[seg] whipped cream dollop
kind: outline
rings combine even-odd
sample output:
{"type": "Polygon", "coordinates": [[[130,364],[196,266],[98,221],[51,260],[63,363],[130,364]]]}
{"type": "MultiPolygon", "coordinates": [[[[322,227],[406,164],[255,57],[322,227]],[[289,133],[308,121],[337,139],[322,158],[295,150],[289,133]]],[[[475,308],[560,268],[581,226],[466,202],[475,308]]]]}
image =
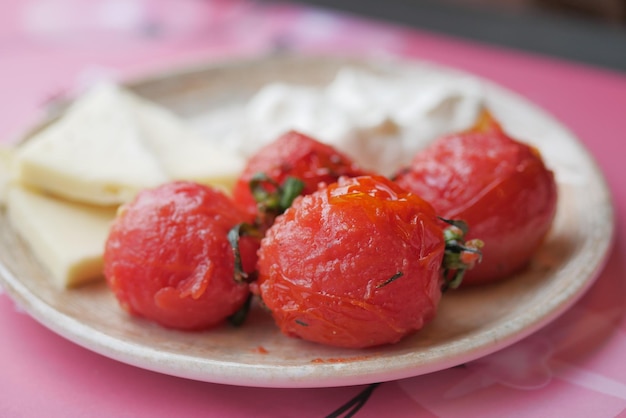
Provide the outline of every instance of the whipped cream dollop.
{"type": "Polygon", "coordinates": [[[441,135],[465,129],[473,124],[484,102],[483,87],[478,79],[466,75],[419,68],[377,72],[360,68],[347,67],[340,70],[329,84],[320,87],[283,83],[274,83],[264,86],[243,106],[209,112],[192,120],[193,125],[206,135],[224,142],[229,147],[247,157],[288,130],[295,129],[333,146],[350,156],[363,167],[388,175],[409,162],[414,154],[441,135]]]}

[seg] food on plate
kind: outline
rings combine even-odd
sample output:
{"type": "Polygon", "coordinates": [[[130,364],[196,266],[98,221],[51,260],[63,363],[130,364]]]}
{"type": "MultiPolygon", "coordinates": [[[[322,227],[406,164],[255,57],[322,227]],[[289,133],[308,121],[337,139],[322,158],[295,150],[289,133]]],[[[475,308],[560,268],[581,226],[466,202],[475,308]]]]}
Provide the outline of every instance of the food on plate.
{"type": "Polygon", "coordinates": [[[431,206],[417,195],[407,192],[391,181],[381,176],[363,176],[342,179],[311,194],[298,197],[284,214],[278,217],[261,242],[258,264],[258,280],[253,286],[253,291],[259,294],[283,333],[311,341],[340,347],[361,348],[396,342],[420,329],[434,317],[446,281],[444,261],[457,271],[475,264],[478,255],[475,246],[462,247],[462,232],[454,226],[456,232],[448,248],[443,234],[448,224],[439,219],[431,206]]]}
{"type": "Polygon", "coordinates": [[[556,184],[536,149],[510,138],[487,111],[480,113],[484,99],[479,83],[463,77],[437,76],[401,71],[387,74],[345,69],[325,88],[274,84],[262,89],[234,119],[223,119],[235,128],[227,135],[203,132],[172,113],[114,84],[100,84],[75,101],[61,117],[0,158],[0,199],[5,187],[10,221],[62,289],[77,286],[103,276],[123,310],[166,327],[184,330],[205,330],[241,315],[249,306],[252,294],[258,294],[284,334],[338,347],[361,348],[394,343],[419,330],[435,316],[442,292],[461,283],[483,283],[507,277],[525,266],[547,233],[556,211],[556,184]],[[475,127],[465,130],[479,113],[475,127]],[[432,137],[441,138],[427,146],[432,137]]]}
{"type": "Polygon", "coordinates": [[[156,186],[171,180],[186,179],[230,188],[243,165],[244,159],[220,145],[199,136],[170,111],[149,102],[114,84],[99,84],[75,101],[60,119],[31,137],[17,149],[14,164],[15,177],[21,183],[70,200],[99,205],[116,205],[130,200],[139,190],[156,186]]]}
{"type": "Polygon", "coordinates": [[[65,201],[39,193],[19,185],[11,185],[7,193],[7,213],[12,226],[27,243],[39,261],[46,266],[55,285],[60,289],[71,288],[98,280],[102,278],[102,250],[108,234],[110,225],[115,216],[115,208],[99,207],[65,201]]]}
{"type": "Polygon", "coordinates": [[[555,214],[557,202],[557,189],[553,173],[546,167],[538,150],[512,138],[505,132],[489,112],[485,111],[472,129],[455,134],[445,136],[435,141],[426,149],[416,154],[410,165],[398,173],[394,180],[402,187],[419,195],[432,204],[439,215],[445,218],[463,220],[471,227],[467,238],[479,237],[484,243],[482,262],[464,276],[463,284],[475,284],[495,281],[510,276],[526,266],[548,232],[555,214]]]}
{"type": "Polygon", "coordinates": [[[309,194],[317,190],[319,184],[329,184],[334,182],[341,176],[359,176],[367,173],[347,156],[328,145],[322,143],[311,137],[295,131],[289,131],[261,149],[249,159],[233,190],[233,198],[236,204],[253,216],[258,215],[262,218],[258,221],[264,226],[270,226],[274,217],[284,211],[298,194],[309,194]]]}
{"type": "MultiPolygon", "coordinates": [[[[234,253],[227,236],[230,229],[240,223],[250,221],[248,216],[236,208],[229,197],[217,189],[191,182],[178,181],[140,192],[133,201],[121,207],[107,238],[104,255],[104,271],[107,282],[123,309],[132,314],[152,320],[166,327],[187,330],[207,329],[218,325],[245,305],[249,295],[249,285],[234,280],[234,253]]],[[[240,249],[244,271],[254,270],[258,241],[250,237],[240,239],[240,249]]]]}

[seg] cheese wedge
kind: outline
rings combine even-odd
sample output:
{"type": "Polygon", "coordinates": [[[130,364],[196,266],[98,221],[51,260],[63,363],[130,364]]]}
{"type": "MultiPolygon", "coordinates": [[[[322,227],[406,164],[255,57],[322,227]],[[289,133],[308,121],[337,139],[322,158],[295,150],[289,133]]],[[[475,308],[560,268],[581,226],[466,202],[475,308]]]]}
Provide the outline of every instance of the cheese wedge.
{"type": "Polygon", "coordinates": [[[13,149],[9,147],[0,145],[0,207],[4,206],[6,199],[6,195],[11,175],[11,165],[13,149]]]}
{"type": "Polygon", "coordinates": [[[59,196],[78,201],[107,205],[113,205],[131,199],[141,188],[152,187],[166,181],[167,177],[143,140],[135,121],[133,104],[118,87],[112,84],[101,84],[74,103],[60,120],[28,140],[18,149],[14,167],[17,179],[24,184],[34,186],[59,196]]]}
{"type": "Polygon", "coordinates": [[[18,150],[14,166],[16,177],[21,183],[39,188],[55,195],[75,201],[100,205],[116,205],[129,201],[141,189],[153,187],[173,179],[186,179],[228,187],[232,185],[245,163],[245,159],[198,135],[184,124],[182,120],[168,110],[145,100],[114,84],[101,84],[96,86],[73,104],[61,119],[25,142],[18,150]]]}
{"type": "Polygon", "coordinates": [[[103,278],[103,251],[110,225],[116,214],[116,208],[89,206],[65,201],[38,193],[18,185],[11,185],[7,194],[7,210],[10,222],[17,232],[28,244],[35,255],[49,271],[55,283],[60,289],[74,287],[103,278]]]}
{"type": "Polygon", "coordinates": [[[237,154],[218,142],[201,137],[194,131],[181,119],[168,110],[138,97],[134,96],[137,123],[140,129],[142,136],[168,177],[173,180],[191,180],[201,183],[221,187],[226,190],[231,190],[245,165],[246,161],[242,155],[237,154]]]}

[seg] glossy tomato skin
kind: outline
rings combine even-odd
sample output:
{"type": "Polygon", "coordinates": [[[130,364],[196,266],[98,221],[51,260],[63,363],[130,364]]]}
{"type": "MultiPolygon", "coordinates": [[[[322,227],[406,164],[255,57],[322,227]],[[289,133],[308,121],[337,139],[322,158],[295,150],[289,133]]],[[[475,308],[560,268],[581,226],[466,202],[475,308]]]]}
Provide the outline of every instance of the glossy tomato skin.
{"type": "Polygon", "coordinates": [[[477,284],[501,280],[518,272],[527,265],[549,230],[556,212],[557,188],[553,173],[545,165],[537,149],[510,138],[490,115],[486,114],[472,130],[440,138],[424,151],[417,154],[408,168],[397,175],[395,180],[400,186],[421,196],[432,204],[439,215],[445,218],[464,220],[470,228],[466,239],[480,238],[484,243],[482,250],[482,261],[464,275],[463,285],[477,284]]]}
{"type": "MultiPolygon", "coordinates": [[[[249,286],[234,281],[234,255],[226,235],[232,226],[249,218],[237,209],[229,198],[215,189],[189,182],[175,182],[140,192],[132,202],[122,207],[112,226],[105,246],[104,259],[104,268],[106,280],[122,307],[131,314],[147,318],[166,327],[184,330],[196,330],[214,327],[240,308],[249,295],[249,286]]],[[[255,264],[257,243],[251,240],[242,240],[241,247],[247,270],[255,264]]]]}
{"type": "Polygon", "coordinates": [[[235,185],[233,192],[233,198],[237,204],[251,215],[257,214],[257,204],[250,190],[250,182],[255,175],[262,173],[278,184],[282,184],[289,176],[299,179],[305,184],[301,194],[308,194],[317,190],[318,184],[323,183],[329,184],[334,182],[341,176],[356,176],[366,174],[360,167],[347,156],[332,147],[313,138],[296,131],[289,131],[261,149],[251,157],[235,185]]]}
{"type": "Polygon", "coordinates": [[[406,192],[387,179],[375,175],[342,179],[309,195],[299,197],[268,231],[259,250],[258,292],[284,334],[319,343],[342,347],[361,348],[393,343],[420,329],[433,318],[441,295],[441,266],[444,250],[442,227],[431,206],[415,195],[406,192]]]}

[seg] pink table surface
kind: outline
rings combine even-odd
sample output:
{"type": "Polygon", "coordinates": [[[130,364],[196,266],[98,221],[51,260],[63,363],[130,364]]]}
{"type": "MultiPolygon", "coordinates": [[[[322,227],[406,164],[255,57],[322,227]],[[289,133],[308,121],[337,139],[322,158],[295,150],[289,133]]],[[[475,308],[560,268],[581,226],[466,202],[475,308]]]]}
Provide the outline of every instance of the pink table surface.
{"type": "MultiPolygon", "coordinates": [[[[303,52],[342,51],[366,55],[389,54],[437,62],[484,76],[524,95],[551,113],[579,136],[604,172],[613,194],[617,220],[616,240],[606,268],[591,289],[576,305],[547,327],[508,348],[467,365],[419,377],[384,383],[375,389],[357,416],[432,417],[626,417],[626,326],[623,321],[626,295],[625,288],[626,188],[620,183],[625,174],[622,162],[626,147],[626,74],[556,60],[298,6],[234,0],[205,1],[189,0],[4,0],[0,18],[0,141],[10,141],[13,133],[38,116],[50,98],[78,88],[104,72],[121,79],[176,65],[264,54],[280,44],[303,52]]],[[[227,386],[181,379],[136,368],[95,354],[54,334],[23,313],[0,289],[0,417],[310,417],[326,416],[366,388],[270,389],[227,386]]]]}

